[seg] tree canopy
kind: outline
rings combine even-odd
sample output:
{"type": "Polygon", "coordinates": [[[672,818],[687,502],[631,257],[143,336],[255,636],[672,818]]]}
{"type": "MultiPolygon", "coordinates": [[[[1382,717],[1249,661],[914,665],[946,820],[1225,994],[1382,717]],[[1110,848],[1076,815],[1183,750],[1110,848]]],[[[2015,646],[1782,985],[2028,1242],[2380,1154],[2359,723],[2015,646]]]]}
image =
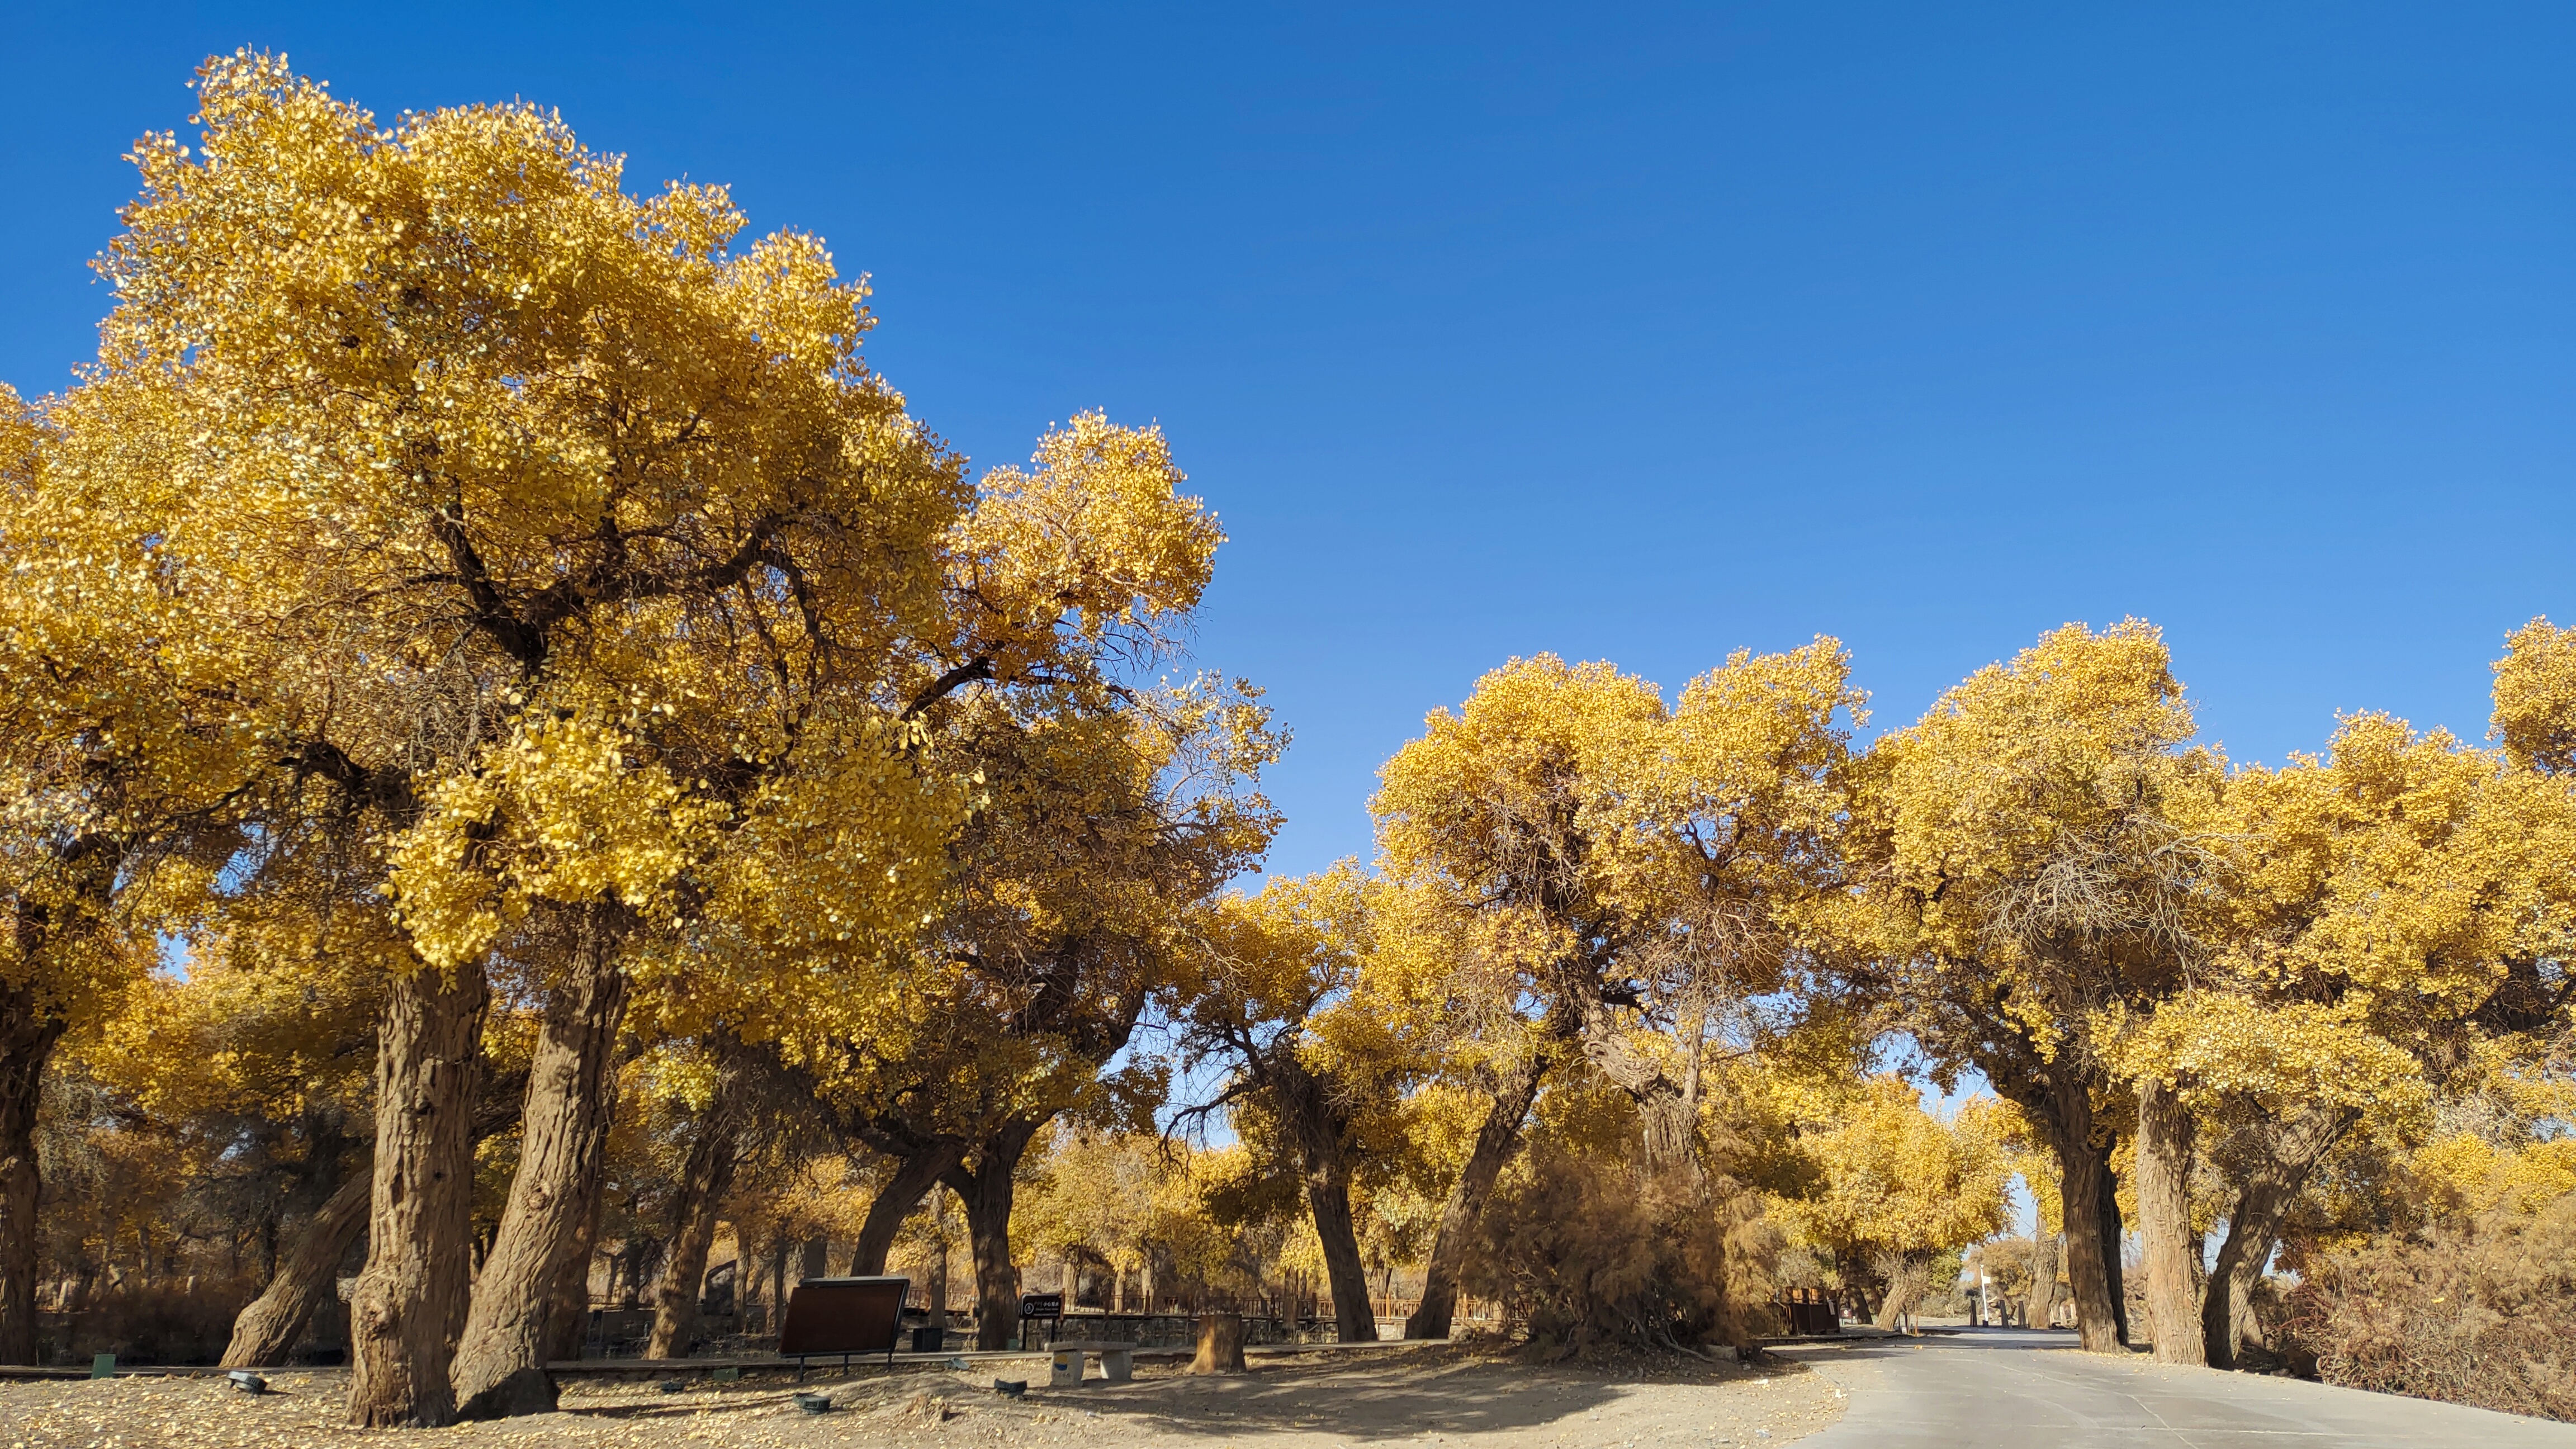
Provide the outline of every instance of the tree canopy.
{"type": "Polygon", "coordinates": [[[0,966],[0,1362],[69,1354],[69,1302],[195,1302],[232,1364],[278,1362],[336,1312],[344,1271],[355,1422],[424,1425],[543,1409],[595,1303],[634,1305],[653,1356],[774,1332],[789,1278],[913,1263],[942,1335],[954,1262],[984,1349],[1013,1342],[1024,1279],[1051,1268],[1076,1306],[1254,1306],[1344,1339],[1448,1335],[1467,1311],[1547,1347],[1747,1345],[1816,1288],[1897,1324],[1978,1245],[2046,1322],[2061,1262],[2084,1346],[2228,1366],[2298,1330],[2334,1344],[2389,1260],[2472,1277],[2477,1245],[2553,1241],[2575,1188],[2576,630],[2524,624],[2496,663],[2491,744],[2354,712],[2310,755],[2242,765],[2203,741],[2165,638],[2143,620],[2058,627],[1877,736],[1842,643],[1731,653],[1673,693],[1606,660],[1514,657],[1428,717],[1379,774],[1372,858],[1263,878],[1283,818],[1261,783],[1289,743],[1258,687],[1190,657],[1225,535],[1159,430],[1076,410],[1019,463],[976,471],[864,357],[870,291],[807,233],[755,236],[721,186],[636,190],[557,115],[523,103],[378,116],[248,50],[202,68],[192,126],[136,142],[140,189],[97,265],[114,290],[97,356],[59,396],[0,395],[0,966]],[[2033,1199],[2029,1236],[2002,1247],[2018,1175],[2033,1199]]]}

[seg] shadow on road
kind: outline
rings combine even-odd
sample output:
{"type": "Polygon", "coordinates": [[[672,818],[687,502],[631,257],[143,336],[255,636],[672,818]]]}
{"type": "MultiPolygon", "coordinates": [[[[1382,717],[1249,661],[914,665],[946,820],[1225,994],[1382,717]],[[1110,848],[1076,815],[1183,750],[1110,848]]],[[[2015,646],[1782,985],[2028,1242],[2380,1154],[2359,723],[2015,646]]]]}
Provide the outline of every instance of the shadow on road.
{"type": "Polygon", "coordinates": [[[699,1387],[664,1398],[638,1399],[633,1385],[565,1396],[561,1409],[577,1417],[643,1423],[683,1416],[723,1419],[775,1416],[798,1389],[830,1393],[847,1421],[936,1423],[944,1413],[1096,1421],[1103,1444],[1119,1441],[1123,1425],[1221,1442],[1279,1435],[1327,1435],[1358,1442],[1580,1426],[1648,1388],[1674,1384],[1710,1387],[1807,1376],[1806,1365],[1778,1359],[1750,1366],[1679,1363],[1535,1366],[1479,1356],[1461,1349],[1427,1349],[1361,1361],[1347,1358],[1260,1363],[1244,1374],[1203,1377],[1149,1371],[1128,1384],[1052,1390],[1034,1383],[1023,1399],[1007,1400],[989,1390],[989,1377],[914,1373],[868,1374],[787,1384],[699,1387]]]}
{"type": "Polygon", "coordinates": [[[2095,1446],[2187,1446],[2191,1449],[2273,1449],[2291,1442],[2393,1449],[2497,1449],[2526,1445],[2576,1446],[2576,1428],[2452,1405],[2376,1394],[2298,1380],[2158,1363],[2144,1353],[2109,1355],[2082,1352],[2073,1334],[2043,1330],[1966,1329],[1908,1339],[1865,1339],[1839,1345],[1803,1344],[1778,1351],[1808,1363],[1851,1395],[1844,1422],[1811,1441],[1812,1449],[1895,1449],[1915,1445],[2045,1445],[2052,1449],[2090,1449],[2095,1446]]]}

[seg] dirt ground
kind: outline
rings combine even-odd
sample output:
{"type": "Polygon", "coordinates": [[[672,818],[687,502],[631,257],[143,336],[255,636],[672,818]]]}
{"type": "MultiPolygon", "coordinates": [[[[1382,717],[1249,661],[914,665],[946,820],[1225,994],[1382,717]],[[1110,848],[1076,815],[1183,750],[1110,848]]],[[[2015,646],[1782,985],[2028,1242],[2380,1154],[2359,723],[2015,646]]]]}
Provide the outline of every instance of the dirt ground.
{"type": "Polygon", "coordinates": [[[357,1431],[342,1424],[343,1374],[271,1374],[272,1393],[254,1399],[213,1378],[152,1378],[0,1384],[0,1449],[159,1449],[163,1446],[245,1446],[278,1449],[433,1441],[445,1449],[469,1446],[582,1445],[610,1449],[805,1449],[858,1444],[921,1449],[988,1449],[992,1446],[1244,1445],[1270,1449],[1415,1445],[1588,1449],[1592,1446],[1781,1446],[1833,1423],[1843,1412],[1839,1392],[1820,1376],[1781,1361],[1743,1368],[1667,1359],[1547,1366],[1449,1346],[1377,1354],[1257,1359],[1248,1374],[1189,1378],[1174,1368],[1139,1363],[1134,1383],[1054,1390],[1034,1386],[1017,1401],[993,1392],[994,1375],[1044,1378],[1042,1358],[978,1364],[973,1371],[895,1369],[789,1382],[785,1377],[660,1392],[654,1384],[571,1380],[559,1413],[434,1431],[357,1431]],[[790,1401],[799,1388],[830,1393],[834,1412],[808,1416],[790,1401]]]}

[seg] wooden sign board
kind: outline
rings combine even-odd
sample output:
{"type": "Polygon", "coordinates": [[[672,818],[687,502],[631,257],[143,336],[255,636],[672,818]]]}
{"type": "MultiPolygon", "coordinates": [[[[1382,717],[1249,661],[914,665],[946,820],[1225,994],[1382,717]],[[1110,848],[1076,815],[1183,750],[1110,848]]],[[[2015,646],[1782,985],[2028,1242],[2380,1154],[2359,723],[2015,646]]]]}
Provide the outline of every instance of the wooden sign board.
{"type": "Polygon", "coordinates": [[[798,1359],[801,1370],[807,1358],[840,1355],[846,1364],[853,1354],[884,1353],[890,1363],[897,1346],[900,1318],[910,1281],[905,1276],[806,1278],[791,1291],[781,1330],[779,1355],[798,1359]]]}

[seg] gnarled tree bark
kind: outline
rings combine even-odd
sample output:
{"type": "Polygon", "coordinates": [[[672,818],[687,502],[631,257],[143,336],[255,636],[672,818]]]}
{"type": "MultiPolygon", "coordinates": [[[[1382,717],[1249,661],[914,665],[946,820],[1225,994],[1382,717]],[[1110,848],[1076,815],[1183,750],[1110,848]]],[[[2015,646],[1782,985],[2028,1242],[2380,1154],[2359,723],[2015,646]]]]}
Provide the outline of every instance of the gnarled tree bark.
{"type": "Polygon", "coordinates": [[[959,1196],[967,1221],[977,1294],[977,1348],[982,1351],[1002,1350],[1018,1332],[1019,1279],[1010,1250],[1009,1221],[1015,1191],[1014,1174],[1043,1119],[1015,1115],[1007,1120],[982,1143],[971,1168],[963,1163],[949,1169],[943,1178],[959,1196]]]}
{"type": "Polygon", "coordinates": [[[963,1157],[963,1144],[943,1138],[901,1157],[893,1175],[873,1200],[854,1249],[850,1267],[851,1276],[882,1276],[892,1247],[902,1227],[925,1197],[963,1157]]]}
{"type": "Polygon", "coordinates": [[[2112,1305],[2113,1328],[2117,1342],[2124,1351],[2133,1337],[2124,1278],[2123,1256],[2124,1226],[2117,1197],[2118,1181],[2112,1162],[2112,1147],[2106,1146],[2100,1154],[2097,1170],[2099,1182],[2096,1199],[2106,1293],[2112,1305]]]}
{"type": "Polygon", "coordinates": [[[591,1274],[595,1257],[598,1226],[604,1203],[604,1192],[595,1174],[586,1188],[587,1207],[580,1214],[581,1227],[575,1245],[567,1255],[553,1287],[542,1359],[546,1362],[577,1360],[584,1356],[588,1336],[591,1274]]]}
{"type": "Polygon", "coordinates": [[[454,1364],[460,1414],[480,1419],[553,1410],[556,1390],[544,1367],[559,1277],[581,1247],[615,1100],[615,1044],[627,991],[610,907],[588,910],[565,979],[549,1003],[531,1064],[518,1167],[493,1245],[477,1280],[454,1364]]]}
{"type": "Polygon", "coordinates": [[[1631,1099],[1639,1112],[1645,1168],[1660,1179],[1675,1172],[1691,1183],[1705,1186],[1705,1171],[1698,1149],[1698,1123],[1695,1109],[1682,1084],[1673,1080],[1661,1062],[1638,1049],[1604,1005],[1593,1004],[1587,1012],[1580,1033],[1581,1050],[1594,1069],[1631,1099]]]}
{"type": "Polygon", "coordinates": [[[1451,1335],[1459,1274],[1469,1241],[1500,1171],[1518,1149],[1521,1133],[1545,1071],[1545,1059],[1535,1054],[1508,1070],[1496,1088],[1494,1099],[1460,1176],[1445,1203],[1426,1269],[1424,1290],[1415,1312],[1407,1318],[1404,1335],[1408,1339],[1446,1339],[1451,1335]]]}
{"type": "Polygon", "coordinates": [[[2283,1217],[2319,1161],[2360,1118],[2356,1109],[2311,1104],[2257,1129],[2263,1137],[2257,1162],[2240,1185],[2225,1234],[2210,1273],[2201,1326],[2207,1364],[2219,1368],[2235,1368],[2250,1320],[2251,1294],[2271,1256],[2283,1217]]]}
{"type": "Polygon", "coordinates": [[[673,1236],[655,1292],[655,1313],[646,1355],[652,1358],[685,1357],[693,1345],[703,1278],[723,1199],[730,1187],[738,1159],[738,1079],[731,1071],[719,1074],[715,1096],[696,1124],[696,1134],[684,1163],[673,1209],[673,1236]]]}
{"type": "Polygon", "coordinates": [[[2056,1236],[2040,1230],[2035,1221],[2031,1258],[2032,1286],[2025,1305],[2026,1327],[2045,1329],[2052,1325],[2058,1297],[2059,1244],[2056,1236]]]}
{"type": "Polygon", "coordinates": [[[372,1162],[365,1171],[351,1174],[306,1221],[292,1249],[280,1258],[275,1272],[261,1294],[236,1317],[233,1333],[219,1364],[227,1368],[283,1365],[308,1320],[336,1287],[339,1266],[366,1228],[373,1194],[372,1162]]]}
{"type": "Polygon", "coordinates": [[[1377,1334],[1365,1267],[1358,1246],[1349,1195],[1350,1176],[1343,1141],[1344,1123],[1332,1103],[1328,1085],[1291,1058],[1267,1064],[1299,1145],[1310,1212],[1323,1255],[1336,1318],[1338,1340],[1345,1342],[1375,1341],[1377,1334]]]}
{"type": "Polygon", "coordinates": [[[2172,1085],[2149,1078],[2139,1081],[2135,1179],[2148,1306],[2155,1356],[2160,1362],[2197,1365],[2205,1361],[2196,1268],[2197,1248],[2190,1221],[2189,1182],[2196,1122],[2172,1085]]]}
{"type": "Polygon", "coordinates": [[[2039,1120],[2059,1160],[2065,1240],[2064,1259],[2082,1347],[2091,1352],[2121,1353],[2127,1336],[2119,1273],[2119,1224],[2116,1188],[2110,1161],[2116,1135],[2094,1117],[2088,1087],[2077,1072],[2063,1069],[2019,1101],[2039,1120]]]}
{"type": "Polygon", "coordinates": [[[351,1419],[362,1427],[439,1426],[454,1419],[450,1353],[467,1308],[475,1089],[488,987],[478,966],[447,975],[425,968],[393,981],[380,1030],[375,1077],[377,1128],[370,1201],[369,1257],[351,1295],[351,1419]]]}

